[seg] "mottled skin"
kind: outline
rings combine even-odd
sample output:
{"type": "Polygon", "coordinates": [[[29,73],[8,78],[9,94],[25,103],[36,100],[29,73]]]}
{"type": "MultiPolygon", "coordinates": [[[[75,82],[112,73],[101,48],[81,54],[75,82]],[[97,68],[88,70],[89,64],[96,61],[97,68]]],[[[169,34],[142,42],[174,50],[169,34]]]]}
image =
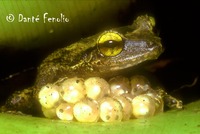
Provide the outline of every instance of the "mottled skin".
{"type": "Polygon", "coordinates": [[[59,49],[48,56],[41,64],[38,68],[38,72],[36,81],[33,87],[28,88],[21,92],[16,93],[9,98],[5,106],[8,110],[9,109],[30,113],[30,110],[32,115],[35,111],[37,102],[37,94],[41,87],[48,83],[52,83],[63,77],[75,77],[73,76],[82,77],[99,76],[105,78],[111,77],[122,73],[128,69],[148,60],[152,60],[157,59],[163,51],[161,43],[161,39],[155,34],[154,34],[153,30],[155,23],[153,18],[146,15],[144,16],[140,16],[134,21],[132,25],[124,27],[113,29],[112,30],[122,35],[123,46],[123,50],[118,54],[114,56],[106,56],[99,51],[97,47],[97,42],[101,33],[81,40],[64,48],[59,49]]]}
{"type": "Polygon", "coordinates": [[[58,50],[53,53],[46,58],[42,63],[38,69],[38,74],[35,86],[39,88],[45,84],[55,82],[58,78],[63,77],[72,77],[77,76],[81,77],[98,76],[104,77],[107,76],[111,77],[120,71],[137,65],[142,62],[149,60],[156,59],[161,53],[163,51],[161,43],[161,39],[154,34],[152,30],[154,25],[153,26],[152,18],[147,16],[141,16],[130,26],[115,29],[112,31],[116,31],[123,36],[124,47],[122,52],[115,56],[109,57],[104,55],[98,51],[97,46],[97,41],[101,33],[81,40],[67,47],[58,50]]]}

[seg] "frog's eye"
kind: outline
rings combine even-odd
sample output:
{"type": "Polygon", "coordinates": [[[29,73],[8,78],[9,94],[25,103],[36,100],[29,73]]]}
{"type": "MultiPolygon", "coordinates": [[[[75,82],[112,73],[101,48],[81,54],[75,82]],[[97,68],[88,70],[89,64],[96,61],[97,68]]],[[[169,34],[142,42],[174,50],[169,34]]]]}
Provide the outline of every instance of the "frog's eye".
{"type": "Polygon", "coordinates": [[[123,49],[123,41],[122,36],[118,33],[111,31],[107,31],[109,32],[104,33],[101,35],[100,36],[97,42],[97,45],[98,49],[100,52],[101,53],[106,56],[115,56],[119,54],[123,49]]]}

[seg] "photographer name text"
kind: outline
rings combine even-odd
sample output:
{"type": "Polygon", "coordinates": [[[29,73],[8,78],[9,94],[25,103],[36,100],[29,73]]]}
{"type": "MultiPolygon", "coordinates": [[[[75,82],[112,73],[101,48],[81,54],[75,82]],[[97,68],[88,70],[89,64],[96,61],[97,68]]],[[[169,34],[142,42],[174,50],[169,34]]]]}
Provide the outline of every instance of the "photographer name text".
{"type": "Polygon", "coordinates": [[[66,14],[60,13],[58,17],[54,17],[50,15],[48,14],[50,13],[45,13],[42,15],[30,16],[26,16],[22,14],[15,15],[11,14],[10,14],[6,16],[6,20],[9,22],[13,22],[26,23],[37,23],[41,22],[46,23],[65,23],[69,22],[69,18],[68,18],[64,15],[66,14]]]}

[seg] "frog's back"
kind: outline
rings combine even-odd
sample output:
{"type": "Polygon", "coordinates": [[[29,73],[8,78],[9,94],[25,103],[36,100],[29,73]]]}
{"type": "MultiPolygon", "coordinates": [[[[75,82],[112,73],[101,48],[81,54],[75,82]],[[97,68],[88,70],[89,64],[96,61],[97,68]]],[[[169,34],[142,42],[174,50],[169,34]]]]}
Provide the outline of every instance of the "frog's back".
{"type": "Polygon", "coordinates": [[[88,49],[95,47],[95,41],[96,41],[94,36],[92,36],[81,40],[80,41],[63,48],[61,48],[57,50],[45,58],[41,64],[38,69],[38,73],[36,81],[36,86],[39,87],[40,87],[48,83],[50,83],[54,82],[61,77],[63,77],[67,75],[69,78],[72,74],[73,75],[77,74],[76,69],[79,67],[84,56],[89,50],[88,49]]]}

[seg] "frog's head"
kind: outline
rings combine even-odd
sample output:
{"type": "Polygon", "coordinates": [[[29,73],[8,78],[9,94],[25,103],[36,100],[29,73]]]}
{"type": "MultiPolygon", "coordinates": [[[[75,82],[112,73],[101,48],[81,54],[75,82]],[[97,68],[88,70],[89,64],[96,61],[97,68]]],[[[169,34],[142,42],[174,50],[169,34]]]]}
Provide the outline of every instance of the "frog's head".
{"type": "Polygon", "coordinates": [[[139,16],[134,22],[132,26],[122,27],[118,29],[114,30],[107,31],[99,35],[98,39],[97,40],[97,51],[93,52],[92,55],[93,59],[90,59],[90,64],[94,70],[99,70],[97,71],[103,74],[107,74],[135,66],[145,61],[157,59],[159,56],[163,51],[163,49],[161,43],[161,39],[153,33],[153,28],[155,24],[155,22],[153,18],[148,16],[139,16]]]}

